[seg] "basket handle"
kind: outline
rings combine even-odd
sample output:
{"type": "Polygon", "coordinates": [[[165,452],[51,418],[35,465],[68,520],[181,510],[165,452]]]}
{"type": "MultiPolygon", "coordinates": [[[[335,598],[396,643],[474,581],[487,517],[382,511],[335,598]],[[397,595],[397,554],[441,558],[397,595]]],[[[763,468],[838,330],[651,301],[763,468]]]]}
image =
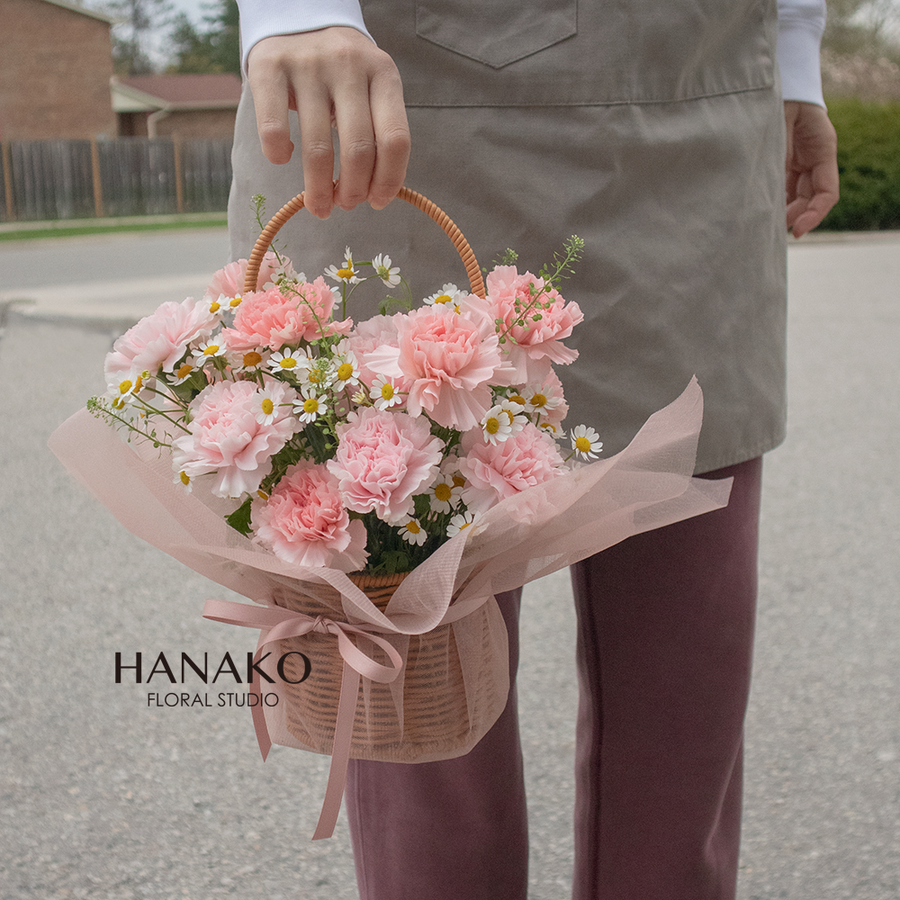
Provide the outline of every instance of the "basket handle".
{"type": "MultiPolygon", "coordinates": [[[[465,267],[470,284],[471,292],[481,297],[485,297],[485,289],[480,267],[468,242],[460,230],[448,215],[431,201],[422,195],[404,186],[400,190],[397,196],[424,212],[442,228],[454,245],[465,267]]],[[[279,230],[293,215],[305,206],[304,194],[302,192],[286,204],[273,216],[258,238],[251,254],[245,277],[244,292],[256,291],[261,262],[272,241],[279,230]]]]}

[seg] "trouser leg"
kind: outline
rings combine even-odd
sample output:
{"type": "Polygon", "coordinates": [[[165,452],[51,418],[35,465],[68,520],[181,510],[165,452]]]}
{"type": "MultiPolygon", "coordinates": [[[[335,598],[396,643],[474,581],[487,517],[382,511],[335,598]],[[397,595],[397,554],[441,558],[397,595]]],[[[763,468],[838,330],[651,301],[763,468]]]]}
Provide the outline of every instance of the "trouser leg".
{"type": "Polygon", "coordinates": [[[497,597],[508,629],[510,649],[511,694],[504,712],[486,736],[465,757],[433,763],[405,764],[350,761],[346,801],[361,900],[522,900],[526,897],[528,840],[523,771],[516,704],[515,675],[518,662],[518,616],[521,591],[514,591],[497,597]]]}
{"type": "Polygon", "coordinates": [[[733,900],[739,847],[743,723],[748,695],[755,610],[758,523],[761,459],[717,471],[708,477],[735,476],[729,507],[630,539],[573,567],[573,584],[578,614],[579,711],[576,768],[576,867],[573,891],[574,900],[733,900]]]}

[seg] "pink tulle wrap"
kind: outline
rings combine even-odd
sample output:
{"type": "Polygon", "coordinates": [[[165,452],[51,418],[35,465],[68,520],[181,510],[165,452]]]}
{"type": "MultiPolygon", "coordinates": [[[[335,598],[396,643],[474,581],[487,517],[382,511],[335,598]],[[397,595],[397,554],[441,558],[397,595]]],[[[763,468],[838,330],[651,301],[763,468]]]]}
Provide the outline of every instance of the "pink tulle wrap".
{"type": "MultiPolygon", "coordinates": [[[[170,457],[148,446],[125,444],[109,425],[82,411],[69,418],[50,438],[50,449],[130,531],[206,577],[254,601],[256,606],[208,600],[206,617],[260,630],[258,656],[272,650],[277,641],[283,649],[309,646],[309,659],[325,646],[343,668],[340,696],[333,699],[332,722],[322,734],[290,719],[287,702],[252,708],[263,757],[271,742],[332,754],[332,771],[316,838],[330,835],[340,804],[347,761],[351,756],[404,762],[427,761],[465,755],[503,711],[508,691],[507,635],[494,595],[518,587],[600,551],[633,535],[725,506],[731,482],[692,478],[702,414],[702,394],[695,379],[678,399],[651,417],[625,450],[507,498],[482,516],[476,529],[461,532],[405,578],[382,613],[343,571],[297,567],[281,560],[232,529],[221,516],[232,508],[196,485],[189,495],[173,483],[170,457]],[[452,672],[435,672],[436,684],[460,695],[434,727],[408,734],[410,677],[406,667],[424,655],[431,659],[453,657],[452,672]]],[[[289,687],[277,681],[264,687],[284,698],[289,687]]]]}

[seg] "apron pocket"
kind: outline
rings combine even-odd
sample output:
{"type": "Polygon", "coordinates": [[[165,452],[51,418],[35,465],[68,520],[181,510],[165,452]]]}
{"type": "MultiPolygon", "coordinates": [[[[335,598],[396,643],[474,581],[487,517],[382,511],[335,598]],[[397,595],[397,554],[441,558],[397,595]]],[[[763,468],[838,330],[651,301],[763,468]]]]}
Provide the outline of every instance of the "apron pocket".
{"type": "Polygon", "coordinates": [[[537,4],[524,3],[519,0],[484,0],[476,4],[468,0],[416,0],[416,32],[418,36],[434,44],[497,69],[524,58],[575,35],[577,30],[576,0],[542,0],[537,4]]]}

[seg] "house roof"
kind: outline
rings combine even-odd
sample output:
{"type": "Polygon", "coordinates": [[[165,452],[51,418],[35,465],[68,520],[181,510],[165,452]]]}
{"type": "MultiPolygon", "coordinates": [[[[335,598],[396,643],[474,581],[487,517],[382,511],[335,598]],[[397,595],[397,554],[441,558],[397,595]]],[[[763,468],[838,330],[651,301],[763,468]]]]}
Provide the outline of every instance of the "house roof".
{"type": "Polygon", "coordinates": [[[117,112],[132,112],[162,110],[225,109],[237,107],[241,92],[241,80],[239,76],[227,73],[219,74],[183,74],[134,76],[126,77],[114,76],[111,82],[113,108],[117,112]]]}
{"type": "Polygon", "coordinates": [[[67,2],[67,0],[44,0],[42,1],[101,21],[110,24],[117,24],[120,20],[95,10],[88,9],[75,2],[67,2]]]}

